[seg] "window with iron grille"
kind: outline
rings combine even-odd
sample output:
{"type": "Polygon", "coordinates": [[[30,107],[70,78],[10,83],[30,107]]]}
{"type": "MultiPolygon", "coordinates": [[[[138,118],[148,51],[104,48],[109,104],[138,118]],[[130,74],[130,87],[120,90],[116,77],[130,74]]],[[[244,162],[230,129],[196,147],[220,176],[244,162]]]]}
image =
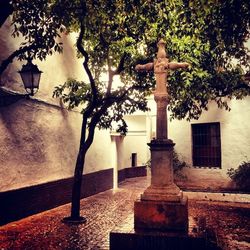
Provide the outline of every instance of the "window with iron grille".
{"type": "Polygon", "coordinates": [[[192,124],[192,134],[193,146],[192,150],[193,160],[193,166],[198,167],[221,167],[221,151],[220,128],[220,123],[204,123],[200,124],[192,124]]]}

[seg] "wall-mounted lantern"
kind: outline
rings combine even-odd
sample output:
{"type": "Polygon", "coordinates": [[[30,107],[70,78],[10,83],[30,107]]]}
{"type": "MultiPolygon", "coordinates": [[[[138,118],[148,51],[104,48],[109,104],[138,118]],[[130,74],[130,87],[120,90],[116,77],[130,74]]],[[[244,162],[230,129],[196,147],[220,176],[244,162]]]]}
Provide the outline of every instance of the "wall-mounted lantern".
{"type": "Polygon", "coordinates": [[[31,59],[28,59],[28,60],[27,64],[22,66],[22,68],[19,72],[21,76],[24,86],[28,94],[29,94],[32,96],[38,91],[40,80],[41,75],[42,71],[39,70],[37,66],[33,64],[31,59]]]}

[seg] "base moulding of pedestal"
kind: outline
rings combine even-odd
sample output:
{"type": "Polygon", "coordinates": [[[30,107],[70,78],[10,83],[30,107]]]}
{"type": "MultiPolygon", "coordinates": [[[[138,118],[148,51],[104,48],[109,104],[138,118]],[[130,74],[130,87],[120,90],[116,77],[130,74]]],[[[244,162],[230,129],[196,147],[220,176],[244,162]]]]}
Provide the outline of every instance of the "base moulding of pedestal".
{"type": "Polygon", "coordinates": [[[139,230],[134,229],[133,213],[127,219],[116,226],[110,233],[110,250],[222,250],[217,243],[217,237],[213,236],[211,228],[207,228],[205,227],[200,229],[196,221],[191,216],[189,219],[189,227],[187,232],[181,232],[173,230],[164,231],[154,230],[139,230]]]}
{"type": "Polygon", "coordinates": [[[186,231],[188,227],[188,202],[187,197],[183,197],[181,202],[152,201],[139,200],[135,201],[134,206],[134,221],[135,229],[146,229],[152,230],[156,229],[162,231],[172,229],[170,230],[182,231],[186,231]]]}
{"type": "Polygon", "coordinates": [[[197,237],[199,236],[194,237],[189,235],[183,235],[162,233],[152,232],[129,232],[125,233],[116,231],[112,231],[110,234],[110,250],[223,250],[214,242],[212,242],[208,239],[204,237],[197,237]]]}

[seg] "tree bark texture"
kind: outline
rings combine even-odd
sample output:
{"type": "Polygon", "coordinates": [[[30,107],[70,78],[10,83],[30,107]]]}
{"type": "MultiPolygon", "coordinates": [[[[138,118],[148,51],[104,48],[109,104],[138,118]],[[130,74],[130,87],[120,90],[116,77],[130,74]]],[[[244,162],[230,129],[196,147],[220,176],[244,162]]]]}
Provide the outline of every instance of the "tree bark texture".
{"type": "Polygon", "coordinates": [[[81,219],[80,212],[81,189],[82,183],[82,179],[85,162],[85,157],[87,152],[93,141],[96,123],[94,122],[93,121],[93,117],[92,120],[89,126],[89,130],[87,138],[86,139],[87,123],[87,116],[85,111],[85,115],[83,115],[80,144],[75,168],[73,184],[72,193],[71,214],[71,219],[76,220],[81,219]]]}

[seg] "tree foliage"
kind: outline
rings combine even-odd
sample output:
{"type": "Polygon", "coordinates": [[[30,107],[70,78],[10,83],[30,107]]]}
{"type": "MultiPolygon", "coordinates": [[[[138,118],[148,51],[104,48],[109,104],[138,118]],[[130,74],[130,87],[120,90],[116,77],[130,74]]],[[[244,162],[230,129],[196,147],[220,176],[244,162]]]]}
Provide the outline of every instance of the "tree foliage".
{"type": "MultiPolygon", "coordinates": [[[[84,57],[84,68],[88,76],[90,82],[81,82],[71,79],[64,84],[56,88],[55,92],[55,96],[61,96],[65,102],[68,102],[70,109],[83,104],[83,113],[89,109],[88,122],[99,112],[100,116],[96,125],[101,128],[112,128],[112,121],[119,122],[119,132],[126,133],[126,124],[122,117],[126,114],[130,114],[138,110],[147,111],[146,96],[152,86],[151,81],[138,81],[134,73],[134,65],[138,59],[141,42],[144,38],[145,21],[138,1],[89,1],[80,3],[80,5],[76,2],[76,6],[71,5],[73,2],[63,1],[67,4],[71,4],[65,10],[67,13],[61,13],[62,17],[66,17],[63,23],[67,28],[67,32],[80,31],[78,39],[76,44],[78,49],[78,57],[84,57]],[[119,75],[122,83],[118,87],[114,87],[115,79],[119,75]],[[72,12],[67,12],[72,8],[72,12]],[[139,25],[142,29],[137,29],[139,25]]],[[[59,6],[55,5],[59,10],[62,3],[58,2],[59,6]]]]}
{"type": "Polygon", "coordinates": [[[152,42],[152,47],[149,48],[148,55],[154,55],[155,41],[159,36],[164,38],[167,43],[166,47],[171,60],[184,61],[191,63],[191,69],[188,71],[181,71],[171,72],[168,89],[171,96],[171,100],[169,108],[172,112],[173,117],[181,119],[186,117],[187,119],[198,118],[203,110],[208,108],[208,104],[212,100],[216,102],[220,108],[230,109],[228,105],[228,100],[232,98],[240,99],[249,94],[249,86],[244,80],[243,76],[246,71],[249,71],[249,49],[244,45],[249,38],[250,5],[249,1],[228,0],[229,1],[217,1],[213,0],[207,1],[196,0],[192,1],[158,1],[158,4],[154,2],[154,7],[156,8],[157,18],[149,30],[147,39],[152,42]]]}
{"type": "MultiPolygon", "coordinates": [[[[249,94],[249,86],[244,81],[243,76],[249,69],[249,52],[244,43],[249,39],[250,4],[248,0],[226,0],[222,1],[214,0],[205,1],[201,0],[149,1],[143,0],[115,1],[51,0],[33,1],[23,0],[19,1],[13,0],[14,12],[13,18],[14,36],[23,35],[25,39],[20,48],[19,60],[29,56],[41,59],[45,59],[47,55],[56,51],[61,52],[62,46],[58,39],[63,30],[79,32],[80,28],[83,28],[82,44],[89,58],[88,62],[90,70],[96,83],[101,86],[100,75],[117,66],[118,71],[113,74],[119,74],[124,84],[134,83],[143,84],[146,89],[155,83],[151,73],[140,76],[134,76],[134,64],[151,61],[155,56],[157,42],[161,37],[166,40],[168,54],[171,60],[186,61],[193,65],[187,72],[179,71],[170,73],[168,90],[171,95],[170,109],[173,117],[181,119],[186,117],[187,119],[198,118],[203,110],[208,108],[209,101],[215,100],[220,108],[230,109],[228,105],[228,98],[242,98],[249,94]],[[122,67],[118,67],[122,61],[122,67]],[[245,71],[241,67],[245,65],[245,71]]],[[[78,50],[80,57],[85,55],[78,50]]]]}

